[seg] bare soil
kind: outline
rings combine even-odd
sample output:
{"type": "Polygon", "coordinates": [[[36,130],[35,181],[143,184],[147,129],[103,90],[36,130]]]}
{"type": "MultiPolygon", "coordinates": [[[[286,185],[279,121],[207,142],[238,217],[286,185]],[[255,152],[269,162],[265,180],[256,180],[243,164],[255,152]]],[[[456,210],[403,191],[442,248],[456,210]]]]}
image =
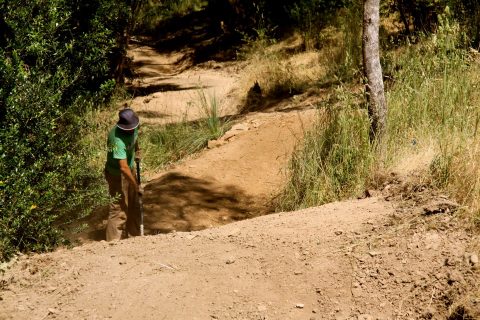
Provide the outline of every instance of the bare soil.
{"type": "MultiPolygon", "coordinates": [[[[137,77],[128,85],[134,95],[133,101],[127,101],[139,115],[141,122],[152,125],[194,120],[205,116],[200,105],[199,92],[208,98],[215,96],[218,102],[220,116],[230,116],[233,126],[222,138],[211,142],[206,150],[188,158],[156,175],[149,175],[144,194],[145,231],[148,235],[176,231],[195,231],[273,212],[272,201],[281,190],[287,178],[286,168],[292,153],[316,118],[317,111],[312,103],[313,99],[309,94],[268,104],[263,110],[239,115],[244,103],[246,92],[240,92],[238,73],[242,64],[210,62],[186,68],[189,52],[161,53],[149,45],[133,42],[129,52],[135,66],[137,77]]],[[[83,221],[89,225],[87,229],[70,237],[74,240],[83,242],[104,240],[108,212],[105,207],[83,221]]]]}
{"type": "Polygon", "coordinates": [[[195,232],[180,232],[133,238],[113,243],[102,241],[41,255],[22,256],[15,261],[2,276],[0,319],[444,319],[456,309],[460,315],[448,319],[479,319],[478,264],[471,260],[478,239],[457,226],[455,218],[447,214],[428,218],[394,209],[394,203],[378,198],[339,202],[295,212],[272,214],[195,232]]]}
{"type": "MultiPolygon", "coordinates": [[[[82,245],[45,254],[24,255],[2,266],[0,285],[0,319],[447,319],[480,319],[479,262],[479,233],[467,231],[460,217],[441,195],[411,189],[408,180],[388,179],[379,191],[368,192],[371,197],[335,203],[294,212],[272,213],[271,202],[285,183],[287,163],[295,147],[316,116],[311,104],[297,98],[291,108],[285,108],[289,101],[237,118],[235,127],[223,138],[210,144],[210,148],[151,178],[146,187],[144,201],[148,236],[132,238],[117,242],[93,241],[102,239],[105,215],[100,214],[91,221],[89,232],[81,235],[82,245]]],[[[181,64],[187,61],[182,52],[165,54],[138,43],[131,46],[137,73],[143,76],[134,86],[139,93],[132,103],[144,122],[157,123],[177,121],[186,115],[190,120],[202,115],[192,107],[198,80],[221,100],[225,114],[234,114],[242,104],[242,93],[238,93],[238,73],[232,64],[207,63],[193,69],[181,64]]]]}

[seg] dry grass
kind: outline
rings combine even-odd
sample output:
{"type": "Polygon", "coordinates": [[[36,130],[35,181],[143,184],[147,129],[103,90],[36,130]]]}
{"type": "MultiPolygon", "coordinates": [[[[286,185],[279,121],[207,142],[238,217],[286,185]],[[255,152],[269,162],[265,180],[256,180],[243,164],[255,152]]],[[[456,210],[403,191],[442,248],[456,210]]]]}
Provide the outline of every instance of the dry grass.
{"type": "Polygon", "coordinates": [[[263,96],[269,98],[277,98],[300,93],[313,86],[324,81],[335,72],[331,68],[339,64],[335,62],[341,60],[341,46],[338,45],[341,40],[338,32],[335,33],[332,29],[324,30],[325,43],[329,45],[319,50],[314,50],[304,51],[304,46],[302,40],[298,35],[294,35],[284,40],[269,46],[256,43],[252,44],[245,50],[244,55],[247,61],[247,65],[243,70],[241,76],[240,91],[246,93],[256,80],[262,89],[263,96]]]}
{"type": "Polygon", "coordinates": [[[456,143],[456,150],[452,150],[449,154],[450,159],[446,169],[448,176],[443,187],[447,190],[450,195],[462,204],[469,207],[469,217],[476,226],[480,225],[480,141],[477,139],[472,139],[469,141],[460,141],[456,143]]]}
{"type": "Polygon", "coordinates": [[[431,163],[434,159],[437,152],[438,152],[438,148],[430,137],[423,138],[412,138],[411,142],[402,149],[395,155],[396,161],[390,168],[391,171],[401,174],[408,174],[413,172],[428,171],[431,163]]]}
{"type": "Polygon", "coordinates": [[[433,187],[441,189],[467,208],[469,218],[478,222],[480,209],[480,137],[478,133],[480,95],[478,91],[480,64],[467,55],[462,49],[444,50],[446,43],[439,43],[442,38],[441,34],[424,41],[423,43],[394,53],[401,69],[394,75],[398,78],[388,95],[389,109],[388,168],[406,175],[413,171],[422,171],[433,187]]]}
{"type": "MultiPolygon", "coordinates": [[[[377,155],[373,165],[365,159],[357,163],[359,167],[368,167],[370,172],[350,170],[345,171],[345,162],[336,157],[323,156],[320,161],[308,155],[324,152],[322,141],[329,141],[325,134],[334,134],[339,138],[330,146],[337,150],[343,150],[341,159],[350,153],[349,145],[352,139],[341,139],[343,134],[350,134],[346,127],[361,119],[320,124],[324,129],[308,134],[304,147],[293,159],[291,181],[285,194],[299,194],[295,188],[306,181],[300,192],[302,197],[309,199],[305,204],[294,197],[296,203],[282,204],[283,208],[293,208],[319,204],[326,201],[352,196],[372,178],[376,184],[374,177],[393,171],[405,176],[413,173],[432,187],[443,191],[467,208],[468,217],[475,222],[480,222],[480,135],[478,131],[480,122],[480,91],[478,87],[480,82],[480,64],[477,52],[469,52],[460,46],[462,37],[458,24],[443,19],[437,34],[419,40],[417,45],[406,44],[400,49],[384,52],[384,69],[390,78],[387,95],[389,108],[385,154],[377,155]],[[347,174],[333,183],[326,183],[327,179],[336,178],[338,171],[347,174]],[[338,188],[338,181],[349,188],[338,188]],[[320,185],[309,181],[324,181],[320,185]],[[308,170],[313,175],[304,175],[308,170]],[[311,144],[310,140],[318,140],[311,144]],[[329,195],[319,197],[315,195],[329,195]]],[[[333,77],[346,81],[355,73],[347,53],[348,37],[331,36],[330,48],[317,52],[298,54],[289,59],[275,60],[263,58],[258,65],[288,65],[287,72],[265,72],[258,76],[266,82],[278,83],[280,79],[294,79],[295,83],[310,84],[333,77]],[[341,71],[350,65],[348,73],[341,71]],[[317,62],[320,66],[315,67],[310,64],[317,62]]],[[[334,90],[330,88],[335,101],[342,101],[342,108],[347,111],[362,107],[355,98],[343,99],[350,94],[344,90],[334,90]]],[[[361,156],[372,157],[371,153],[364,149],[361,156]]],[[[366,141],[359,139],[356,145],[367,145],[366,141]]],[[[256,72],[263,72],[269,68],[257,67],[256,72]]]]}

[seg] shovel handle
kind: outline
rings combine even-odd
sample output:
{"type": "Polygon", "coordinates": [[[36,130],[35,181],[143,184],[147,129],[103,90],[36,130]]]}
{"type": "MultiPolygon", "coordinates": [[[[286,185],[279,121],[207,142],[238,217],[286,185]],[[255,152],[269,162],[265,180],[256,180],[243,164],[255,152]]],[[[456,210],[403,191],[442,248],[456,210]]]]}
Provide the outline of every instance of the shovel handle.
{"type": "Polygon", "coordinates": [[[141,183],[140,172],[140,161],[136,161],[136,176],[138,185],[142,184],[141,183]]]}
{"type": "MultiPolygon", "coordinates": [[[[140,216],[140,236],[144,236],[144,232],[143,211],[143,202],[141,198],[143,196],[139,195],[140,216]]],[[[139,186],[141,185],[140,170],[140,161],[136,161],[136,172],[137,182],[139,186]]]]}

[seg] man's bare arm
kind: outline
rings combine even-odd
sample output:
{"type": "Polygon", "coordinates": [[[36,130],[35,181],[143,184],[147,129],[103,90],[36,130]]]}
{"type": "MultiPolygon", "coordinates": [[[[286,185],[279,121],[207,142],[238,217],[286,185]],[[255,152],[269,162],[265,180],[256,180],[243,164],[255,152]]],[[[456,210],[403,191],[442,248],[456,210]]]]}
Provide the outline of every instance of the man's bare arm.
{"type": "Polygon", "coordinates": [[[130,167],[129,167],[126,159],[121,159],[120,161],[119,159],[120,169],[121,173],[126,177],[130,184],[131,183],[134,187],[138,194],[139,191],[139,187],[135,178],[133,175],[131,170],[130,167]]]}

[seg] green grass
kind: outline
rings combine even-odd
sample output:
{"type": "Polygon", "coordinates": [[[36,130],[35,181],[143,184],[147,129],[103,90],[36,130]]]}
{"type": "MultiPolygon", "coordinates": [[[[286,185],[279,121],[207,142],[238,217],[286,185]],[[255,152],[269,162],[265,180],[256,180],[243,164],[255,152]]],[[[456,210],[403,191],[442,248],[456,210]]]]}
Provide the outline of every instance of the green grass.
{"type": "Polygon", "coordinates": [[[230,127],[230,121],[219,117],[218,101],[214,96],[210,97],[201,89],[197,90],[198,96],[197,107],[202,111],[202,119],[190,122],[184,121],[177,123],[160,126],[156,125],[142,125],[141,132],[140,144],[142,151],[144,164],[147,171],[156,171],[167,165],[177,161],[185,157],[201,150],[207,146],[209,140],[213,140],[222,136],[230,127]]]}
{"type": "MultiPolygon", "coordinates": [[[[314,128],[305,134],[303,145],[295,152],[290,163],[290,179],[284,191],[277,200],[277,210],[282,211],[311,207],[357,195],[362,192],[371,171],[373,156],[369,140],[369,121],[365,111],[355,107],[353,101],[343,101],[343,103],[320,111],[319,117],[314,128]]],[[[347,99],[353,98],[347,95],[347,99]]]]}
{"type": "Polygon", "coordinates": [[[437,33],[417,44],[405,47],[401,53],[393,53],[389,59],[396,62],[395,84],[388,94],[389,116],[387,145],[389,158],[392,165],[407,156],[404,151],[410,149],[414,140],[417,149],[425,149],[433,146],[435,154],[424,174],[430,181],[432,187],[441,189],[467,207],[467,211],[478,220],[480,189],[480,161],[479,152],[480,142],[478,134],[480,93],[478,89],[480,65],[478,60],[472,59],[462,45],[462,35],[457,24],[443,21],[437,33]]]}
{"type": "Polygon", "coordinates": [[[378,177],[398,168],[399,164],[417,161],[414,156],[434,151],[424,166],[412,164],[403,174],[412,174],[407,170],[414,170],[433,188],[440,189],[465,206],[469,218],[480,222],[480,141],[478,131],[480,120],[480,95],[478,86],[480,78],[480,60],[471,56],[463,45],[464,41],[458,25],[443,17],[437,33],[418,40],[417,44],[409,44],[383,53],[384,71],[391,79],[387,86],[388,114],[386,139],[382,154],[375,154],[368,142],[368,130],[369,122],[362,108],[353,95],[340,89],[334,94],[341,103],[327,109],[318,120],[314,129],[307,133],[302,147],[294,153],[290,166],[290,179],[286,188],[279,197],[278,210],[292,210],[356,196],[378,177]]]}
{"type": "Polygon", "coordinates": [[[191,123],[183,122],[185,123],[162,125],[164,126],[152,125],[143,125],[141,131],[140,145],[142,150],[144,164],[147,171],[155,171],[167,165],[179,160],[204,148],[210,140],[217,137],[209,131],[207,124],[195,122],[191,123]]]}

